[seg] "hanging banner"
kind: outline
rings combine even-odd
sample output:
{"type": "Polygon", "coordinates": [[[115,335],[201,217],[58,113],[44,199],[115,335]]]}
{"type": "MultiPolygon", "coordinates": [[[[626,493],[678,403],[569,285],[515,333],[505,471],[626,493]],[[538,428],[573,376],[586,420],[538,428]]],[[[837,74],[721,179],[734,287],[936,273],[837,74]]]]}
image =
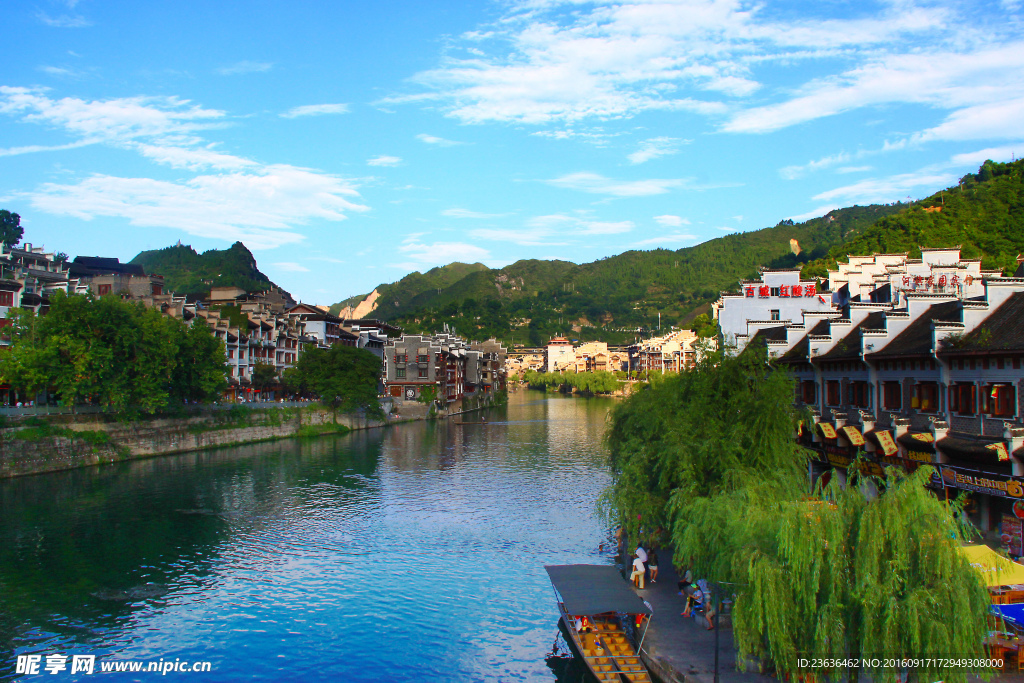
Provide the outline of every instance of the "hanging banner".
{"type": "Polygon", "coordinates": [[[1009,454],[1005,443],[1001,442],[997,442],[986,445],[987,448],[996,452],[999,460],[1001,462],[1009,461],[1009,454]]]}
{"type": "Polygon", "coordinates": [[[823,422],[817,424],[825,438],[832,439],[837,438],[837,434],[834,427],[831,423],[823,422]]]}
{"type": "Polygon", "coordinates": [[[893,456],[898,452],[898,448],[892,436],[891,432],[882,430],[884,431],[877,431],[875,435],[885,456],[893,456]]]}
{"type": "Polygon", "coordinates": [[[852,446],[861,446],[865,444],[865,441],[863,436],[855,426],[844,426],[842,429],[843,434],[849,441],[852,446]]]}

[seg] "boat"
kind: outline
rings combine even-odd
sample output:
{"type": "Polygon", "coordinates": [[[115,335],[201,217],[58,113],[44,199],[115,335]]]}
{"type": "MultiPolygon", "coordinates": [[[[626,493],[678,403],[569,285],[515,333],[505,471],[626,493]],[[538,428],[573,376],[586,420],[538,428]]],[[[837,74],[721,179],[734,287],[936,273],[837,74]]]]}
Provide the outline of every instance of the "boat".
{"type": "Polygon", "coordinates": [[[560,624],[570,646],[598,681],[652,683],[652,678],[638,654],[653,611],[628,585],[616,567],[609,565],[551,565],[545,567],[555,592],[560,614],[560,624]]]}

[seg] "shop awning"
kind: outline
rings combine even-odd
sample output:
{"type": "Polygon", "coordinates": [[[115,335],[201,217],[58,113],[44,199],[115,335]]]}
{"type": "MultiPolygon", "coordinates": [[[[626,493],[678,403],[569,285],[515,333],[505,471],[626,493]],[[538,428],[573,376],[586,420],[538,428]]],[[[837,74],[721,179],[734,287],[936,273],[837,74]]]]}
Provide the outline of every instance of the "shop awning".
{"type": "Polygon", "coordinates": [[[825,422],[819,422],[818,425],[819,429],[824,437],[828,439],[833,439],[837,438],[837,434],[835,428],[831,423],[825,422]]]}
{"type": "Polygon", "coordinates": [[[841,430],[845,438],[854,446],[861,446],[865,444],[864,438],[860,431],[855,426],[848,425],[841,428],[841,430]]]}
{"type": "Polygon", "coordinates": [[[1008,450],[1003,441],[985,441],[955,437],[945,437],[936,444],[941,451],[950,457],[961,460],[968,460],[984,464],[992,464],[1008,462],[1010,458],[1008,450]]]}
{"type": "Polygon", "coordinates": [[[630,587],[617,568],[611,565],[581,565],[566,565],[544,566],[553,585],[561,597],[567,612],[572,615],[593,615],[611,612],[619,612],[629,614],[653,614],[645,603],[630,587]]]}
{"type": "Polygon", "coordinates": [[[911,451],[915,451],[931,453],[935,452],[934,436],[929,432],[909,432],[898,437],[897,441],[911,451]]]}
{"type": "Polygon", "coordinates": [[[987,586],[1011,585],[1024,583],[1024,565],[1013,562],[1000,555],[986,545],[969,545],[961,546],[961,550],[975,569],[981,574],[987,586]]]}

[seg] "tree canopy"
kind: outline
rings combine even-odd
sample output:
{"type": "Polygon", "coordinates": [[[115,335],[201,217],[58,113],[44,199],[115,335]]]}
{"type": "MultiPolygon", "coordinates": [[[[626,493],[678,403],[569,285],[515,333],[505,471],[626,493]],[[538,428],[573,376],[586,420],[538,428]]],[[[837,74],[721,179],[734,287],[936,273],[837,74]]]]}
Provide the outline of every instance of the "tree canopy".
{"type": "Polygon", "coordinates": [[[188,325],[140,303],[124,301],[114,296],[70,295],[58,292],[51,294],[49,313],[37,318],[31,311],[15,309],[10,316],[13,324],[9,329],[13,344],[8,352],[0,356],[0,379],[29,394],[43,390],[54,392],[63,404],[73,405],[86,401],[95,402],[123,411],[152,413],[170,404],[216,399],[225,385],[225,360],[223,344],[203,325],[188,325]]]}
{"type": "Polygon", "coordinates": [[[286,384],[293,390],[314,395],[324,404],[345,412],[353,412],[361,409],[372,415],[379,415],[378,386],[381,370],[381,359],[368,350],[339,345],[335,345],[328,349],[314,348],[306,350],[301,354],[295,366],[285,371],[284,378],[286,384]]]}
{"type": "Polygon", "coordinates": [[[6,210],[0,210],[0,242],[5,246],[11,247],[19,243],[23,236],[24,230],[20,223],[20,215],[6,210]]]}

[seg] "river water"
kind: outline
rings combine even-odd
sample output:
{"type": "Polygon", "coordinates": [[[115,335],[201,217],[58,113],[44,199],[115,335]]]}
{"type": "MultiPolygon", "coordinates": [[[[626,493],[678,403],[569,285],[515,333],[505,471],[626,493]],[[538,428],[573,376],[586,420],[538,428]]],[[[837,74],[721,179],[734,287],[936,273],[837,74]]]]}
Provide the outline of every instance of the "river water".
{"type": "MultiPolygon", "coordinates": [[[[607,455],[601,440],[612,399],[578,399],[524,391],[512,395],[508,407],[464,416],[468,422],[487,417],[487,424],[411,423],[335,437],[283,441],[103,466],[0,482],[0,680],[14,676],[16,655],[41,654],[43,680],[92,680],[92,676],[70,673],[72,655],[95,655],[97,673],[103,661],[210,662],[211,674],[170,673],[163,677],[213,681],[247,679],[282,681],[439,681],[580,680],[577,666],[546,658],[557,638],[557,611],[543,564],[610,562],[607,529],[597,515],[595,500],[608,481],[607,455]],[[46,654],[68,655],[68,670],[45,675],[46,654]]],[[[102,679],[155,680],[159,674],[106,674],[102,679]]]]}

